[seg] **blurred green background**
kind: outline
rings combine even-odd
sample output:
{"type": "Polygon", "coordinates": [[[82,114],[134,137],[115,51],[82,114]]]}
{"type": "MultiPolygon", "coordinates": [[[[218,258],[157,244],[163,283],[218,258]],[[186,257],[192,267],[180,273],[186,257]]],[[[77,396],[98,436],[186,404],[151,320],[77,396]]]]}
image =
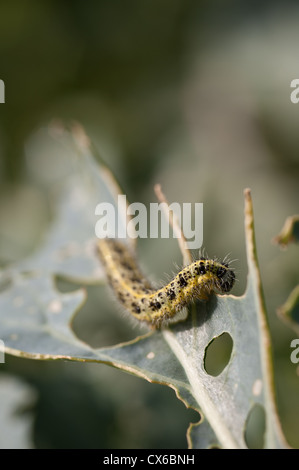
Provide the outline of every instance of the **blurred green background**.
{"type": "MultiPolygon", "coordinates": [[[[284,253],[270,243],[287,216],[298,212],[299,177],[299,106],[290,102],[291,80],[299,77],[299,8],[296,1],[271,1],[163,0],[139,1],[103,0],[83,2],[17,0],[0,3],[0,77],[5,83],[5,104],[0,104],[0,265],[4,266],[26,255],[36,247],[49,222],[49,202],[40,189],[31,183],[32,164],[26,156],[26,142],[38,128],[56,118],[80,121],[117,177],[130,201],[154,202],[153,185],[159,181],[170,202],[204,202],[204,245],[210,255],[224,256],[228,253],[234,258],[239,281],[233,293],[242,295],[246,284],[246,266],[243,224],[243,189],[250,186],[253,198],[258,252],[273,342],[277,400],[283,428],[289,443],[299,447],[299,383],[296,367],[290,360],[290,342],[296,335],[278,320],[275,312],[298,282],[298,247],[292,246],[284,253]]],[[[12,432],[0,437],[0,447],[114,448],[139,447],[182,448],[186,446],[185,434],[188,423],[197,419],[197,414],[185,408],[170,389],[148,383],[105,366],[64,363],[44,363],[7,357],[0,369],[0,418],[12,432]]],[[[73,325],[78,335],[95,346],[110,345],[135,337],[136,332],[119,313],[103,287],[88,287],[89,299],[73,325]],[[107,311],[107,322],[96,317],[99,301],[107,311]]],[[[147,272],[158,280],[173,270],[173,262],[182,262],[175,241],[141,240],[139,252],[147,272]]],[[[52,166],[41,156],[40,165],[52,166]]],[[[61,282],[59,288],[69,288],[61,282]]]]}

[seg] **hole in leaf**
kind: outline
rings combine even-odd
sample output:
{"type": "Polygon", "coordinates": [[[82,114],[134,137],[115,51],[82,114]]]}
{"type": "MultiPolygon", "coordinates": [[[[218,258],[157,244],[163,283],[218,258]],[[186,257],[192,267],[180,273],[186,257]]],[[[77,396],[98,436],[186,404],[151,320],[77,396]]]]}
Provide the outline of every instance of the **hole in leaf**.
{"type": "Polygon", "coordinates": [[[56,290],[57,290],[62,293],[66,293],[78,290],[78,289],[83,286],[68,280],[64,278],[57,275],[54,279],[56,290]]]}
{"type": "Polygon", "coordinates": [[[221,373],[228,363],[230,359],[232,351],[233,346],[233,342],[232,338],[229,333],[225,332],[219,336],[213,339],[207,346],[205,350],[204,363],[204,367],[207,373],[213,376],[217,376],[221,373]]]}
{"type": "Polygon", "coordinates": [[[246,444],[249,449],[262,449],[264,446],[265,422],[265,414],[264,407],[259,404],[254,404],[248,414],[245,426],[244,436],[246,444]]]}

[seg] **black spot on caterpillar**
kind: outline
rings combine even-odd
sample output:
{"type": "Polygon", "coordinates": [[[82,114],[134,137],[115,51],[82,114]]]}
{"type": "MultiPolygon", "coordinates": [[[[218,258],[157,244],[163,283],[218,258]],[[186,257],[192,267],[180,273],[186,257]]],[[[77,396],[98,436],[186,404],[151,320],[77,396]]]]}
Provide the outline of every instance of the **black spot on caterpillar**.
{"type": "Polygon", "coordinates": [[[106,272],[109,283],[120,302],[127,311],[140,321],[146,322],[156,328],[160,328],[163,324],[172,319],[185,306],[194,299],[207,300],[212,292],[228,293],[233,287],[235,280],[235,275],[228,263],[204,258],[195,261],[181,270],[166,286],[156,289],[144,277],[137,263],[128,246],[119,240],[106,238],[98,241],[98,252],[106,272]]]}

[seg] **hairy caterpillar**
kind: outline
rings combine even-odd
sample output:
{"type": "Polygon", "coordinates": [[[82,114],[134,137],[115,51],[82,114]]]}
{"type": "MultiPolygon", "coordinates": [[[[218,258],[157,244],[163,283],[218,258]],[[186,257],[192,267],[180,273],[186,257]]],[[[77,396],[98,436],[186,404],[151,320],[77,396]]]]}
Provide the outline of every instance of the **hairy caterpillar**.
{"type": "Polygon", "coordinates": [[[232,288],[235,281],[235,275],[227,263],[203,258],[197,260],[185,267],[165,286],[156,290],[143,276],[128,246],[119,240],[106,238],[98,241],[98,252],[106,272],[109,283],[121,303],[127,311],[136,318],[158,328],[171,319],[186,305],[193,299],[207,300],[210,293],[216,291],[227,294],[232,288]]]}

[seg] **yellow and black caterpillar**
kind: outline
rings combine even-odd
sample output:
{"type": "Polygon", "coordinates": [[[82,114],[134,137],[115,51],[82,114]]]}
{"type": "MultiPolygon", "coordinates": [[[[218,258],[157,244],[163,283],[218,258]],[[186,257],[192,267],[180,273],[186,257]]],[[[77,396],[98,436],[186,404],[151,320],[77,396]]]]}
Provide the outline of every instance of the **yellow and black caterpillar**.
{"type": "Polygon", "coordinates": [[[193,299],[207,300],[210,293],[216,291],[227,294],[232,288],[235,281],[235,275],[228,263],[204,258],[195,261],[181,270],[168,284],[163,287],[156,289],[145,279],[128,246],[119,240],[106,238],[98,241],[98,252],[106,272],[108,281],[120,302],[126,310],[138,320],[146,322],[154,327],[158,328],[171,319],[185,306],[193,299]]]}

